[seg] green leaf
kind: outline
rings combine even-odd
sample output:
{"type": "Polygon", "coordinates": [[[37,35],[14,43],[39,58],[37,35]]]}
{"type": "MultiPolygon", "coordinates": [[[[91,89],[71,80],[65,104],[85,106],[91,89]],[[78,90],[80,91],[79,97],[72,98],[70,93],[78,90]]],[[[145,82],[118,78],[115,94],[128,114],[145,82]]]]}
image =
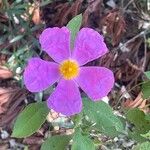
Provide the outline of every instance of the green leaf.
{"type": "Polygon", "coordinates": [[[145,119],[149,121],[150,123],[150,114],[145,114],[145,119]]]}
{"type": "Polygon", "coordinates": [[[147,139],[146,139],[139,134],[141,133],[139,133],[134,130],[135,131],[128,131],[128,134],[129,138],[133,139],[138,142],[141,143],[147,141],[147,139]]]}
{"type": "Polygon", "coordinates": [[[148,72],[144,72],[147,78],[150,79],[150,71],[146,71],[148,72]]]}
{"type": "Polygon", "coordinates": [[[22,39],[24,35],[19,35],[17,36],[11,40],[10,39],[10,43],[13,43],[18,41],[22,39]]]}
{"type": "Polygon", "coordinates": [[[150,150],[150,142],[145,142],[141,144],[140,144],[133,149],[135,150],[150,150]]]}
{"type": "Polygon", "coordinates": [[[95,150],[95,148],[94,144],[91,139],[86,136],[84,136],[82,135],[80,130],[78,129],[77,129],[73,138],[73,142],[72,149],[70,150],[95,150]]]}
{"type": "Polygon", "coordinates": [[[143,83],[142,87],[142,91],[144,99],[146,99],[150,97],[150,81],[148,82],[143,83]]]}
{"type": "Polygon", "coordinates": [[[79,30],[81,26],[82,20],[82,14],[76,16],[68,22],[67,27],[67,29],[68,27],[71,33],[71,49],[73,49],[74,45],[75,38],[77,33],[79,30]]]}
{"type": "Polygon", "coordinates": [[[110,136],[116,136],[121,132],[123,132],[123,125],[120,119],[114,115],[112,110],[110,106],[104,102],[102,101],[97,102],[93,102],[90,100],[88,100],[87,97],[84,101],[84,112],[89,118],[89,119],[95,123],[96,123],[96,125],[95,127],[103,133],[110,136]]]}
{"type": "Polygon", "coordinates": [[[127,120],[134,124],[134,128],[133,128],[131,133],[130,131],[130,136],[136,140],[137,141],[141,142],[147,139],[145,139],[145,138],[140,135],[143,134],[147,133],[150,129],[150,123],[147,119],[146,121],[146,116],[143,111],[140,110],[136,108],[133,109],[130,109],[126,114],[126,116],[127,120]]]}
{"type": "Polygon", "coordinates": [[[65,150],[68,144],[71,139],[72,136],[66,135],[57,136],[59,135],[48,138],[43,144],[42,143],[41,150],[65,150]]]}
{"type": "Polygon", "coordinates": [[[145,113],[137,108],[133,108],[135,109],[130,109],[126,114],[127,119],[132,123],[135,125],[136,129],[140,131],[142,133],[143,132],[144,134],[145,131],[149,131],[149,127],[150,129],[149,124],[150,126],[149,121],[148,122],[145,118],[145,113]]]}
{"type": "Polygon", "coordinates": [[[33,103],[27,106],[19,115],[16,120],[16,122],[15,122],[13,131],[12,136],[13,137],[21,138],[29,136],[36,132],[41,126],[44,122],[46,119],[47,114],[48,116],[49,110],[47,107],[45,102],[40,102],[38,103],[33,103]]]}
{"type": "Polygon", "coordinates": [[[150,140],[150,130],[145,134],[141,134],[141,136],[145,138],[150,140]]]}

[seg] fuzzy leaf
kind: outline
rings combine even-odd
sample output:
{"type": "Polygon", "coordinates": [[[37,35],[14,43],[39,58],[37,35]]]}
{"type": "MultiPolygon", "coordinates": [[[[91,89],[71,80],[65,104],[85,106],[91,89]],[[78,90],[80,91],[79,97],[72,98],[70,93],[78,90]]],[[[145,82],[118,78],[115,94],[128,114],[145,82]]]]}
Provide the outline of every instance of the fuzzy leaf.
{"type": "Polygon", "coordinates": [[[140,135],[142,134],[146,134],[150,129],[150,123],[147,119],[146,121],[146,117],[144,113],[144,112],[136,108],[132,109],[131,109],[126,113],[126,117],[128,121],[134,124],[134,128],[132,132],[129,133],[129,135],[137,141],[142,142],[146,140],[143,136],[140,135]]]}
{"type": "Polygon", "coordinates": [[[83,136],[80,131],[78,128],[78,131],[77,129],[73,138],[73,142],[72,149],[70,150],[95,150],[95,147],[91,139],[86,136],[83,136]]]}
{"type": "Polygon", "coordinates": [[[42,144],[41,149],[42,150],[65,150],[68,144],[71,139],[71,136],[67,135],[63,135],[59,136],[57,135],[49,138],[42,144]]]}
{"type": "Polygon", "coordinates": [[[46,119],[47,114],[48,116],[49,110],[46,105],[46,104],[42,102],[37,102],[39,103],[33,103],[29,105],[21,112],[17,118],[16,122],[15,122],[13,131],[12,136],[13,137],[21,138],[29,136],[36,132],[41,126],[44,122],[46,119]]]}
{"type": "Polygon", "coordinates": [[[90,101],[92,100],[85,99],[84,102],[84,112],[89,118],[89,119],[95,123],[96,123],[96,128],[100,130],[101,132],[110,136],[115,136],[119,134],[119,133],[123,131],[123,125],[121,121],[118,117],[114,115],[112,110],[110,106],[104,102],[103,101],[95,102],[90,101]]]}
{"type": "Polygon", "coordinates": [[[142,91],[144,99],[146,99],[150,97],[150,81],[148,82],[143,83],[142,87],[142,91]]]}
{"type": "Polygon", "coordinates": [[[68,22],[67,27],[67,29],[68,27],[71,33],[71,49],[73,49],[74,45],[75,38],[77,33],[79,30],[81,26],[82,20],[82,14],[80,14],[76,16],[68,22]]]}
{"type": "Polygon", "coordinates": [[[144,72],[147,78],[150,79],[150,71],[146,71],[148,72],[144,72]]]}
{"type": "Polygon", "coordinates": [[[145,115],[143,111],[142,111],[137,108],[132,108],[134,109],[130,109],[126,114],[127,119],[132,123],[134,124],[136,128],[142,132],[144,132],[144,131],[149,129],[150,127],[149,126],[150,124],[148,123],[150,122],[145,119],[145,115]]]}

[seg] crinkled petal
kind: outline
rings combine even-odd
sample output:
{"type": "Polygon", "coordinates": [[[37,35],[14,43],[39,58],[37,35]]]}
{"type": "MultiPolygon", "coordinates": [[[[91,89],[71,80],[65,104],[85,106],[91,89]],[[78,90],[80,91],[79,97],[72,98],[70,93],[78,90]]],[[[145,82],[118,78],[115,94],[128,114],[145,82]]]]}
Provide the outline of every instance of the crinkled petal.
{"type": "Polygon", "coordinates": [[[59,63],[66,59],[68,59],[70,55],[70,49],[69,51],[70,43],[70,33],[69,29],[68,29],[65,27],[60,28],[56,27],[52,28],[48,28],[44,30],[40,36],[39,40],[41,45],[41,48],[48,53],[51,58],[55,61],[59,63]]]}
{"type": "Polygon", "coordinates": [[[72,58],[76,60],[77,60],[80,65],[80,66],[86,64],[86,63],[98,58],[106,53],[108,50],[104,41],[103,37],[96,31],[90,28],[82,28],[77,35],[77,37],[75,43],[75,47],[74,49],[72,58]]]}
{"type": "Polygon", "coordinates": [[[91,100],[95,101],[99,100],[104,97],[109,93],[112,88],[114,84],[114,76],[112,71],[106,68],[102,67],[81,67],[80,70],[80,75],[75,79],[76,81],[84,92],[88,95],[91,100]]]}
{"type": "Polygon", "coordinates": [[[58,64],[51,62],[45,61],[39,58],[33,58],[29,60],[28,63],[27,67],[25,68],[24,77],[24,82],[28,90],[32,92],[38,92],[43,90],[47,88],[53,84],[58,80],[59,80],[60,76],[58,66],[58,64]]]}
{"type": "Polygon", "coordinates": [[[49,108],[50,108],[64,115],[69,116],[80,113],[80,112],[82,108],[82,102],[80,94],[78,87],[75,82],[71,80],[67,80],[61,79],[53,93],[50,96],[47,102],[49,108]]]}

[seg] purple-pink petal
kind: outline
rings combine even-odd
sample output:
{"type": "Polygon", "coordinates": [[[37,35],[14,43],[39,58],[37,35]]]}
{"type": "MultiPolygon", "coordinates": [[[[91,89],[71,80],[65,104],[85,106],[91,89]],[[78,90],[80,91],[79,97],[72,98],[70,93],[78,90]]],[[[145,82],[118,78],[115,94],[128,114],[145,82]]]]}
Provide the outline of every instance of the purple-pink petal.
{"type": "Polygon", "coordinates": [[[80,94],[78,87],[75,82],[71,80],[67,80],[61,79],[53,93],[50,96],[47,102],[49,108],[53,109],[54,110],[63,114],[64,115],[69,116],[80,113],[80,112],[82,108],[82,102],[80,94]]]}
{"type": "Polygon", "coordinates": [[[77,60],[80,65],[80,66],[86,64],[86,63],[98,58],[106,53],[108,50],[104,41],[103,37],[96,31],[90,28],[82,28],[77,35],[75,42],[75,45],[72,58],[76,60],[77,60]]]}
{"type": "Polygon", "coordinates": [[[59,80],[60,76],[58,66],[58,64],[52,62],[48,62],[43,60],[39,58],[33,58],[29,60],[28,63],[27,67],[25,68],[24,77],[24,81],[25,85],[29,91],[34,92],[38,92],[43,90],[47,88],[53,84],[58,80],[59,80]]]}
{"type": "Polygon", "coordinates": [[[94,101],[101,100],[101,98],[105,97],[109,93],[112,88],[114,84],[114,76],[112,71],[106,68],[102,67],[81,67],[80,70],[80,74],[76,79],[76,81],[84,92],[88,95],[90,99],[94,101]]]}
{"type": "Polygon", "coordinates": [[[48,28],[44,30],[40,36],[39,40],[41,45],[41,48],[48,53],[51,58],[55,61],[59,63],[66,59],[68,59],[70,56],[70,33],[69,29],[68,29],[65,27],[60,28],[56,27],[52,28],[48,28]]]}

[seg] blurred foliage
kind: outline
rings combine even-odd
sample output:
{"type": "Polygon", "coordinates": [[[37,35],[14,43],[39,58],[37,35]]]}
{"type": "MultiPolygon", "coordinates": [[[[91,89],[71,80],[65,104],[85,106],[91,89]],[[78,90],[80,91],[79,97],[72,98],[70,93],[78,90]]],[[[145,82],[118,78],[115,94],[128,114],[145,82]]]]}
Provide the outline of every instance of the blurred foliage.
{"type": "Polygon", "coordinates": [[[150,121],[146,119],[146,116],[144,112],[136,108],[132,109],[131,108],[128,112],[127,110],[126,116],[127,120],[134,125],[134,126],[130,132],[129,130],[129,136],[138,141],[139,142],[143,142],[147,140],[147,139],[140,135],[143,134],[147,134],[145,133],[149,132],[150,128],[150,121]]]}
{"type": "Polygon", "coordinates": [[[149,2],[150,4],[149,0],[134,0],[134,2],[136,6],[139,10],[140,11],[147,13],[150,13],[149,2]]]}
{"type": "Polygon", "coordinates": [[[57,135],[49,138],[42,144],[41,149],[42,150],[50,150],[48,149],[53,150],[65,150],[67,146],[68,145],[70,140],[71,140],[71,135],[59,135],[61,136],[57,135]]]}
{"type": "MultiPolygon", "coordinates": [[[[34,12],[33,10],[40,6],[34,5],[27,1],[20,0],[16,0],[11,3],[6,0],[3,0],[0,6],[0,34],[4,36],[0,36],[0,54],[4,54],[10,57],[9,58],[7,64],[7,65],[12,71],[16,72],[18,67],[19,67],[20,72],[22,71],[25,65],[27,60],[31,57],[40,54],[39,45],[37,38],[39,33],[39,29],[43,28],[44,27],[41,23],[37,25],[32,21],[33,14],[34,12]]],[[[43,4],[44,4],[48,1],[44,1],[43,4]]]]}
{"type": "Polygon", "coordinates": [[[142,144],[138,144],[133,150],[149,150],[150,148],[150,142],[143,142],[142,144]]]}

